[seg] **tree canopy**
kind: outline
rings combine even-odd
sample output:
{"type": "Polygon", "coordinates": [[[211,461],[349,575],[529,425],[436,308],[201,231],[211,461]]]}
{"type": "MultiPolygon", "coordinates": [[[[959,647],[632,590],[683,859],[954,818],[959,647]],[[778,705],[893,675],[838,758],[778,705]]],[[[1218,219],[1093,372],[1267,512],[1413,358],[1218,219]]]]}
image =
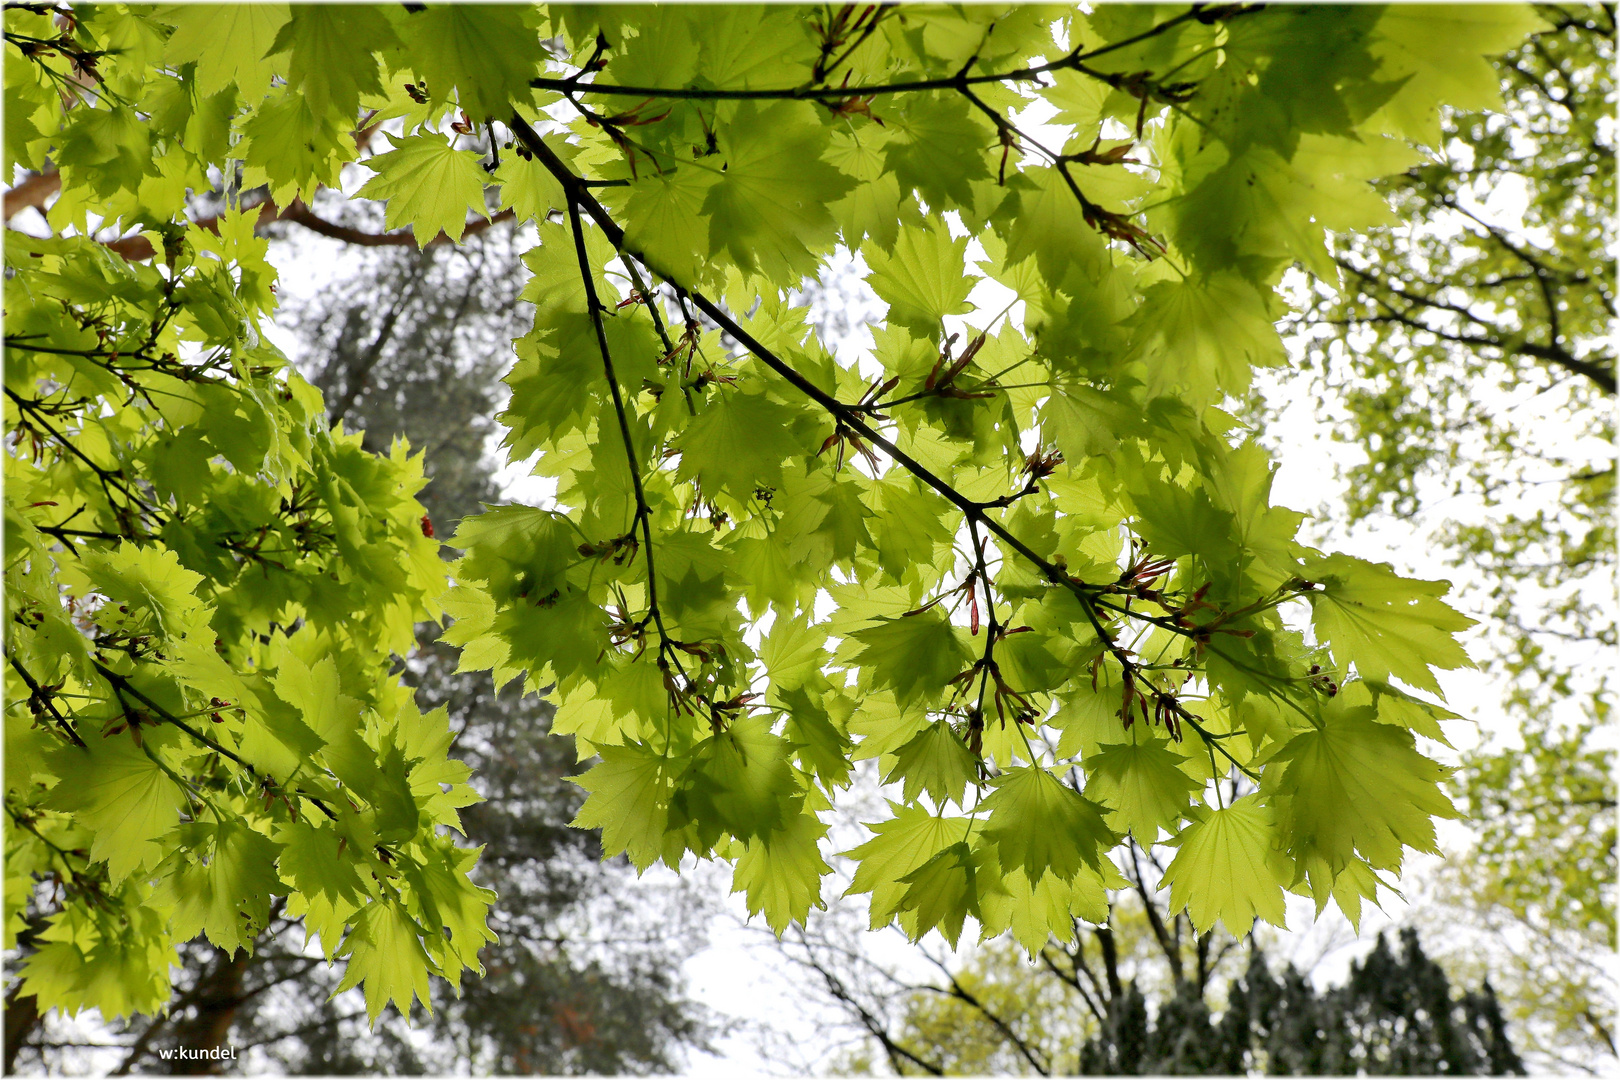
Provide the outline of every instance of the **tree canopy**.
{"type": "Polygon", "coordinates": [[[1408,168],[1440,139],[1439,105],[1480,108],[1497,100],[1490,55],[1519,42],[1536,17],[1525,8],[1162,6],[1004,9],[232,5],[73,9],[25,3],[6,8],[7,163],[61,178],[49,239],[6,237],[7,935],[30,900],[55,908],[22,977],[42,1007],[123,1015],[165,1002],[175,944],[202,934],[225,950],[249,946],[277,896],[364,990],[372,1018],[477,969],[491,895],[468,878],[479,852],[455,842],[471,792],[443,711],[421,713],[398,671],[416,622],[445,615],[463,667],[551,690],[557,729],[594,759],[576,822],[642,867],[692,856],[728,860],[750,908],[779,930],[820,902],[826,810],[856,760],[876,758],[892,788],[891,812],[852,853],[875,922],[956,939],[971,916],[985,936],[1010,932],[1030,949],[1100,913],[1123,838],[1177,847],[1162,884],[1199,929],[1281,922],[1288,889],[1356,915],[1453,809],[1415,738],[1438,734],[1437,671],[1468,665],[1446,585],[1297,540],[1302,514],[1271,504],[1269,456],[1222,405],[1284,356],[1274,325],[1285,268],[1340,279],[1324,236],[1387,219],[1371,179],[1408,168]],[[267,340],[276,276],[254,227],[269,214],[335,230],[308,209],[320,188],[386,201],[386,226],[435,244],[507,212],[530,228],[532,329],[515,341],[505,445],[554,485],[545,506],[502,505],[462,519],[448,573],[420,502],[421,457],[366,451],[267,340]],[[888,318],[862,356],[833,354],[808,327],[794,292],[840,249],[855,253],[888,318]],[[204,227],[187,212],[210,192],[224,204],[204,227]]]}
{"type": "MultiPolygon", "coordinates": [[[[623,860],[601,861],[596,834],[566,827],[585,796],[568,778],[580,771],[570,740],[551,736],[551,703],[514,686],[495,694],[488,672],[456,672],[458,651],[437,641],[441,626],[421,622],[403,675],[424,712],[445,705],[457,749],[484,800],[461,810],[468,841],[485,847],[472,878],[496,893],[488,919],[498,938],[479,953],[487,975],[455,991],[444,979],[432,982],[433,1015],[426,1025],[385,1013],[369,1031],[362,990],[333,994],[343,972],[326,963],[278,898],[265,926],[248,949],[222,950],[203,938],[181,945],[169,1000],[153,1015],[110,1024],[39,1014],[30,996],[7,1002],[4,1072],[169,1071],[177,1049],[232,1052],[235,1070],[329,1074],[444,1074],[472,1071],[622,1074],[676,1069],[683,1046],[703,1046],[713,1026],[683,993],[679,972],[711,910],[691,883],[637,882],[623,860]]],[[[360,432],[364,449],[386,450],[398,434],[423,448],[428,483],[417,496],[441,536],[498,494],[497,460],[490,450],[508,341],[530,317],[517,299],[526,240],[510,227],[489,230],[455,247],[351,247],[293,225],[270,233],[272,257],[294,263],[337,257],[341,280],[321,289],[284,280],[276,322],[291,358],[326,398],[328,419],[360,432]]],[[[49,912],[34,907],[18,940],[26,957],[49,912]]],[[[382,208],[359,204],[350,213],[382,219],[382,208]]]]}

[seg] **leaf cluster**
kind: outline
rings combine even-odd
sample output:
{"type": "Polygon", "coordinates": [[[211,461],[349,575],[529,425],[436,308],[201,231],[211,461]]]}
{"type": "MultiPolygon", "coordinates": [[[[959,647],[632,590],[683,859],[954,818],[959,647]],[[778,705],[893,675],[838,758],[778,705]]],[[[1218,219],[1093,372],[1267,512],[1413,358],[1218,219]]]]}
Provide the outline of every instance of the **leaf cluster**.
{"type": "MultiPolygon", "coordinates": [[[[1299,514],[1270,504],[1271,462],[1220,405],[1283,355],[1272,322],[1279,274],[1294,263],[1332,278],[1324,231],[1362,227],[1386,212],[1367,180],[1408,166],[1431,127],[1433,98],[1495,92],[1483,57],[1523,33],[1525,14],[1218,7],[892,9],[807,17],[789,8],[431,7],[298,10],[269,6],[89,11],[59,31],[51,15],[8,9],[8,161],[62,171],[57,228],[152,226],[162,265],[130,266],[82,238],[9,251],[20,296],[8,356],[8,420],[41,434],[12,460],[14,599],[40,618],[15,655],[34,680],[7,721],[39,746],[8,764],[8,792],[43,783],[45,811],[118,890],[160,877],[178,927],[232,941],[280,862],[309,924],[378,1008],[476,963],[486,897],[465,880],[474,855],[438,835],[466,795],[439,718],[417,716],[385,672],[414,620],[442,605],[464,666],[554,689],[556,728],[597,759],[577,821],[641,867],[695,856],[732,861],[736,888],[778,930],[820,903],[826,813],[856,759],[877,758],[900,798],[853,853],[877,923],[1043,939],[1099,915],[1123,836],[1177,843],[1170,895],[1202,927],[1280,920],[1285,888],[1355,912],[1410,848],[1431,850],[1443,771],[1415,748],[1437,711],[1389,681],[1435,691],[1433,671],[1467,664],[1443,586],[1298,543],[1299,514]],[[245,214],[179,232],[188,192],[264,185],[278,207],[333,186],[380,126],[389,147],[362,159],[389,226],[455,241],[496,203],[530,224],[532,329],[515,342],[506,446],[556,483],[547,506],[500,506],[461,522],[451,590],[418,526],[417,464],[368,454],[318,424],[315,396],[256,357],[270,281],[245,214]],[[809,328],[793,291],[840,247],[860,254],[889,316],[868,356],[835,355],[809,328]],[[1019,125],[1033,105],[1056,108],[1066,141],[1049,147],[1019,125]],[[124,380],[181,383],[173,417],[124,380]],[[207,743],[181,726],[206,700],[221,717],[207,743]],[[198,361],[165,359],[182,331],[201,343],[198,361]],[[56,717],[64,693],[87,695],[92,714],[56,717]],[[1013,298],[985,319],[974,294],[1013,298]]],[[[75,905],[29,973],[42,1002],[78,1007],[100,976],[61,974],[129,929],[136,892],[97,930],[75,905]]]]}

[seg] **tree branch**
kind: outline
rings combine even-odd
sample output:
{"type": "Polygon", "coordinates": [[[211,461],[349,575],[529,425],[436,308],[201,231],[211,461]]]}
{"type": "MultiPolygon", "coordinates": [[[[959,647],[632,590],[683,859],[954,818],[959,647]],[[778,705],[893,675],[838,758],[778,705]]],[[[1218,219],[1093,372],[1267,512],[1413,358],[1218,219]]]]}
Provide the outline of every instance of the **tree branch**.
{"type": "Polygon", "coordinates": [[[1161,35],[1186,22],[1194,20],[1208,23],[1220,19],[1229,19],[1264,9],[1262,4],[1233,4],[1213,7],[1196,3],[1186,12],[1127,39],[1086,52],[1078,47],[1056,61],[999,72],[968,76],[972,63],[953,76],[878,84],[834,87],[813,85],[767,89],[743,89],[643,86],[581,81],[588,68],[566,78],[540,77],[529,80],[531,87],[562,93],[698,101],[788,100],[828,102],[875,96],[962,88],[988,84],[1039,80],[1039,76],[1061,70],[1074,70],[1119,88],[1128,76],[1091,69],[1085,62],[1161,35]]]}
{"type": "MultiPolygon", "coordinates": [[[[1075,594],[1096,635],[1127,674],[1175,716],[1247,775],[1255,775],[1204,729],[1203,724],[1170,693],[1137,676],[1138,668],[1104,625],[1097,611],[1100,595],[1113,591],[1113,586],[1091,585],[1070,575],[1064,569],[1039,555],[987,512],[987,505],[970,499],[898,447],[868,422],[861,409],[844,403],[822,389],[748,333],[717,304],[702,293],[669,282],[679,295],[689,297],[694,305],[762,363],[827,411],[840,429],[848,429],[880,448],[913,476],[930,487],[1039,570],[1048,581],[1075,594]]],[[[529,151],[544,164],[564,189],[570,202],[570,213],[576,216],[581,208],[588,212],[615,249],[628,257],[644,258],[626,243],[625,235],[604,206],[591,195],[583,180],[564,163],[515,109],[508,123],[529,151]]],[[[1192,631],[1170,625],[1173,631],[1191,636],[1192,631]]],[[[582,235],[575,241],[584,260],[582,235]]],[[[587,287],[594,291],[586,267],[587,287]]],[[[1122,609],[1125,616],[1138,617],[1135,613],[1122,609]]],[[[593,298],[593,316],[600,315],[593,298]]],[[[617,400],[617,382],[610,380],[617,400]]],[[[605,355],[605,337],[600,342],[605,355]]]]}
{"type": "Polygon", "coordinates": [[[664,623],[658,601],[653,538],[650,525],[651,511],[646,498],[632,432],[629,411],[616,376],[602,318],[602,306],[597,293],[587,251],[579,206],[581,187],[569,192],[568,211],[579,266],[592,322],[614,407],[631,477],[636,507],[632,530],[639,524],[642,535],[647,572],[648,619],[655,625],[659,638],[658,666],[667,674],[672,659],[676,668],[685,676],[664,623]]]}
{"type": "Polygon", "coordinates": [[[946,974],[951,984],[949,991],[936,987],[927,987],[931,990],[960,1000],[974,1008],[994,1025],[1041,1076],[1050,1075],[1050,1065],[1046,1062],[1044,1052],[1037,1057],[1037,1049],[1031,1046],[1020,1036],[999,1016],[993,1012],[970,991],[963,987],[955,975],[947,970],[946,974]]]}
{"type": "Polygon", "coordinates": [[[1128,843],[1134,873],[1132,883],[1143,902],[1147,917],[1156,940],[1170,965],[1175,982],[1179,984],[1184,981],[1183,967],[1179,949],[1171,940],[1156,906],[1145,887],[1136,853],[1136,842],[1132,840],[1128,843]]]}
{"type": "Polygon", "coordinates": [[[3,207],[4,220],[8,221],[26,208],[34,208],[43,211],[45,201],[61,188],[61,174],[56,171],[40,173],[31,173],[19,183],[5,192],[3,207]]]}
{"type": "Polygon", "coordinates": [[[51,696],[20,663],[16,656],[8,652],[7,660],[31,691],[30,702],[37,701],[52,717],[58,726],[74,744],[83,749],[87,746],[65,717],[59,712],[51,700],[51,696]]]}

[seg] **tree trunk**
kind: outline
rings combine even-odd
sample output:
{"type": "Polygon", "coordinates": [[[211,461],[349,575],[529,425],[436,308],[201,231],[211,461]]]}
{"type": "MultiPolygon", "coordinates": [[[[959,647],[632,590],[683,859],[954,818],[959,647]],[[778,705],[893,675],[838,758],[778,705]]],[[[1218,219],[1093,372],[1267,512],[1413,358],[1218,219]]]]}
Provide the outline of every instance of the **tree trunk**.
{"type": "MultiPolygon", "coordinates": [[[[234,957],[217,949],[217,962],[207,976],[208,984],[204,992],[197,996],[192,1017],[176,1027],[177,1047],[187,1051],[232,1052],[228,1038],[237,1013],[243,1001],[243,982],[250,960],[246,950],[237,952],[234,957]]],[[[173,1075],[217,1075],[225,1072],[229,1058],[210,1057],[181,1060],[178,1054],[169,1064],[173,1075]]]]}
{"type": "Polygon", "coordinates": [[[27,1036],[36,1028],[40,1020],[36,996],[31,994],[25,997],[19,997],[20,982],[6,998],[4,1012],[4,1073],[13,1075],[16,1057],[27,1036]]]}

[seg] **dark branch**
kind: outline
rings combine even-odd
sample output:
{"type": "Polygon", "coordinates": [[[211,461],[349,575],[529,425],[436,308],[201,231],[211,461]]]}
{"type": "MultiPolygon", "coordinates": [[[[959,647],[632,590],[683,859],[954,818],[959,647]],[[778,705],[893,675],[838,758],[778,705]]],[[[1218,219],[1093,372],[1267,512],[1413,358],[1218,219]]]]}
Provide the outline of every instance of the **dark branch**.
{"type": "MultiPolygon", "coordinates": [[[[861,408],[839,401],[757,340],[704,294],[669,283],[762,363],[830,413],[839,429],[851,431],[883,450],[902,467],[962,511],[969,521],[978,524],[1038,569],[1048,582],[1074,593],[1097,636],[1126,673],[1162,703],[1181,722],[1192,729],[1247,775],[1255,775],[1216,740],[1174,696],[1137,676],[1138,668],[1104,625],[1098,613],[1098,597],[1111,587],[1088,584],[1068,574],[1063,568],[1038,554],[987,513],[986,505],[970,499],[897,446],[869,423],[861,408]]],[[[606,208],[592,196],[583,181],[551,150],[522,116],[513,111],[509,124],[528,150],[543,163],[568,193],[571,215],[583,208],[596,222],[614,248],[629,257],[644,258],[626,243],[625,235],[606,208]]],[[[583,239],[578,237],[580,259],[584,259],[583,239]]],[[[593,316],[600,315],[594,297],[591,301],[593,316]]],[[[587,287],[595,292],[586,267],[587,287]]],[[[1174,632],[1191,633],[1172,624],[1174,632]]],[[[617,382],[610,379],[617,400],[617,382]]],[[[605,337],[600,344],[606,355],[605,337]]]]}

